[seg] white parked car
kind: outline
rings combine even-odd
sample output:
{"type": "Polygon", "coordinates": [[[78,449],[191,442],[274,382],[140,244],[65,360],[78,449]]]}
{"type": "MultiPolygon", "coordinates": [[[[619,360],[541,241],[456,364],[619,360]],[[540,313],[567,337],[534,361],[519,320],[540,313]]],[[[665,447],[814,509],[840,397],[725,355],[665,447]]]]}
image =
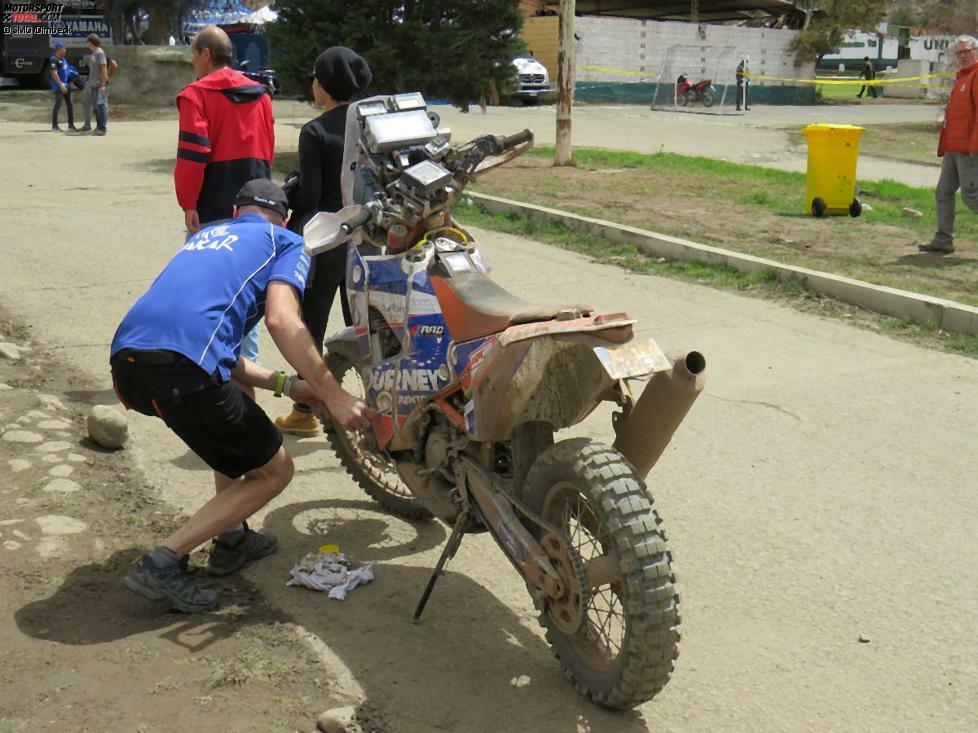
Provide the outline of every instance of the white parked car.
{"type": "Polygon", "coordinates": [[[517,69],[519,87],[513,96],[522,100],[524,104],[533,104],[542,96],[552,96],[555,90],[551,88],[547,68],[531,56],[517,57],[511,62],[517,69]]]}

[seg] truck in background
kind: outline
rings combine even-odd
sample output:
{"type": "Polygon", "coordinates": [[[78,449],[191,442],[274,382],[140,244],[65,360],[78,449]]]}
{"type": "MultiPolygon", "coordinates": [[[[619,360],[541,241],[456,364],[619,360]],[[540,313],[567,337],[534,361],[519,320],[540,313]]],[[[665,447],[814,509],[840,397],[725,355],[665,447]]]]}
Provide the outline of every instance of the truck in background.
{"type": "Polygon", "coordinates": [[[53,53],[52,47],[55,42],[63,42],[68,49],[67,56],[70,63],[77,66],[87,51],[85,40],[90,33],[98,33],[106,47],[113,44],[112,29],[107,17],[105,3],[98,0],[76,0],[72,3],[26,2],[0,1],[0,86],[46,87],[48,83],[47,58],[53,53]]]}

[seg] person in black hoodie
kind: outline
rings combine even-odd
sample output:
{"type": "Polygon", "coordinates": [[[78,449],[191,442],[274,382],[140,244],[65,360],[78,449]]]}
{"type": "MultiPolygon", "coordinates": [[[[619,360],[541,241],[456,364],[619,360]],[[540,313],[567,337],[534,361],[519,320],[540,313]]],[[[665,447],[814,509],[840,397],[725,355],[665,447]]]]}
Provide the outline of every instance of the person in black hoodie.
{"type": "MultiPolygon", "coordinates": [[[[318,212],[335,212],[343,207],[340,181],[345,139],[346,115],[350,100],[365,90],[373,77],[366,61],[348,47],[336,46],[325,50],[315,61],[312,88],[316,105],[324,109],[323,114],[304,125],[299,136],[299,178],[289,197],[293,212],[288,229],[301,234],[306,223],[318,212]]],[[[310,331],[318,348],[322,349],[329,315],[336,293],[340,291],[344,320],[348,326],[351,322],[344,284],[346,269],[346,247],[339,247],[314,256],[302,307],[302,319],[310,331]]],[[[275,422],[283,432],[299,435],[315,435],[319,428],[318,420],[307,405],[295,404],[290,415],[276,418],[275,422]]]]}

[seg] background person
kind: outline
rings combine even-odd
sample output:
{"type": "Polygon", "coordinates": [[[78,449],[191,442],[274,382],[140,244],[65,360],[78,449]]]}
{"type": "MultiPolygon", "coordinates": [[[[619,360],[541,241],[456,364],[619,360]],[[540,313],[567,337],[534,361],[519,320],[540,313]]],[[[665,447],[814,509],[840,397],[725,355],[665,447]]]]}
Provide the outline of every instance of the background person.
{"type": "MultiPolygon", "coordinates": [[[[235,195],[246,182],[259,178],[270,178],[274,149],[274,121],[271,102],[265,88],[232,69],[232,44],[226,33],[215,26],[207,26],[195,36],[191,45],[193,66],[198,79],[184,88],[177,97],[179,124],[177,155],[174,178],[177,200],[184,213],[187,233],[192,235],[209,223],[227,220],[232,216],[235,195]]],[[[258,359],[258,324],[246,339],[243,355],[252,360],[258,359]]]]}
{"type": "MultiPolygon", "coordinates": [[[[87,90],[90,95],[95,114],[96,124],[95,135],[105,135],[107,131],[108,108],[107,103],[108,70],[106,54],[103,49],[100,37],[96,33],[92,33],[86,38],[86,43],[90,52],[88,59],[89,78],[87,84],[87,90]]],[[[86,119],[86,127],[90,123],[86,119]]]]}
{"type": "Polygon", "coordinates": [[[737,98],[736,109],[740,112],[742,105],[745,111],[749,111],[749,87],[750,83],[748,67],[749,62],[749,58],[746,56],[741,58],[735,72],[737,91],[737,98]]]}
{"type": "Polygon", "coordinates": [[[935,194],[937,217],[937,230],[930,243],[918,245],[919,252],[943,255],[955,252],[953,235],[956,210],[956,193],[960,187],[963,202],[973,211],[978,213],[978,40],[971,36],[963,35],[956,39],[954,51],[959,70],[948,100],[938,146],[938,156],[943,156],[941,171],[935,194]]]}
{"type": "MultiPolygon", "coordinates": [[[[346,116],[350,99],[364,91],[371,81],[372,75],[367,62],[347,47],[331,47],[322,53],[315,62],[312,88],[315,104],[324,110],[323,114],[304,125],[299,135],[299,182],[290,197],[293,209],[293,219],[288,227],[300,235],[306,223],[319,211],[334,212],[342,208],[340,179],[344,148],[346,116]]],[[[313,341],[321,353],[329,315],[338,289],[345,322],[350,325],[351,319],[344,286],[347,248],[342,246],[317,255],[313,260],[302,308],[302,318],[312,335],[313,341]]],[[[288,416],[276,418],[275,422],[283,431],[300,435],[315,435],[318,431],[318,422],[310,406],[297,402],[288,416]]]]}
{"type": "MultiPolygon", "coordinates": [[[[868,81],[874,80],[876,76],[875,66],[867,55],[864,59],[863,67],[858,78],[863,78],[868,81]]],[[[868,92],[869,96],[876,98],[880,96],[880,92],[875,85],[863,85],[857,97],[862,98],[863,94],[868,92]]]]}
{"type": "Polygon", "coordinates": [[[66,58],[66,48],[63,42],[54,43],[54,52],[48,61],[49,65],[49,80],[53,94],[52,131],[58,132],[62,131],[59,125],[59,113],[63,102],[66,107],[68,130],[75,131],[73,106],[71,96],[71,67],[66,58]]]}
{"type": "Polygon", "coordinates": [[[207,568],[211,574],[226,575],[278,549],[276,537],[251,530],[244,521],[280,493],[292,479],[294,464],[282,445],[282,436],[263,411],[236,383],[268,389],[300,399],[349,429],[367,428],[373,410],[340,388],[324,363],[299,315],[309,261],[302,238],[284,228],[288,204],[283,190],[265,178],[246,183],[238,194],[231,222],[206,228],[191,237],[124,317],[112,341],[110,361],[114,388],[125,408],[159,418],[215,471],[216,495],[128,572],[123,583],[134,592],[186,612],[206,611],[218,604],[217,592],[199,588],[186,568],[189,552],[214,537],[207,568]],[[275,343],[288,362],[305,376],[305,381],[263,368],[240,356],[240,344],[245,332],[264,316],[275,343]]]}

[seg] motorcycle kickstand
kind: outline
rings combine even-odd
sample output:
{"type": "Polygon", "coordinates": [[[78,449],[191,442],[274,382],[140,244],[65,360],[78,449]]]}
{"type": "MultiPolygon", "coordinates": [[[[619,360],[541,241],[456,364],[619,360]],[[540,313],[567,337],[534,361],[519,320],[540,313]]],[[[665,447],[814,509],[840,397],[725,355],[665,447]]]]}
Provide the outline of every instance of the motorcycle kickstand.
{"type": "Polygon", "coordinates": [[[411,624],[418,624],[438,578],[443,572],[448,560],[455,556],[465,532],[465,528],[468,523],[468,512],[463,512],[457,517],[450,536],[433,571],[430,576],[425,589],[413,615],[411,619],[411,624]]]}

